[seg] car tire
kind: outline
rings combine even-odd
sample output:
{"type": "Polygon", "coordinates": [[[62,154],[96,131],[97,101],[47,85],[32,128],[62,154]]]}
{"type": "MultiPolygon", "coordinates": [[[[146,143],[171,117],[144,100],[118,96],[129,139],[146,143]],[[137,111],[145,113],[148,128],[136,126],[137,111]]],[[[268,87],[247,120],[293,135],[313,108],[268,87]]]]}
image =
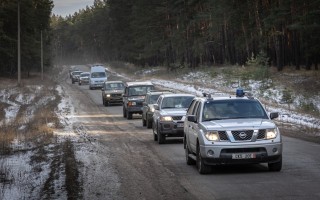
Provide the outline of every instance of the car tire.
{"type": "Polygon", "coordinates": [[[155,125],[153,122],[152,125],[153,133],[154,141],[158,141],[158,137],[156,133],[155,132],[155,125]]]}
{"type": "Polygon", "coordinates": [[[127,110],[126,113],[127,119],[130,120],[132,119],[132,116],[133,114],[127,110]]]}
{"type": "Polygon", "coordinates": [[[280,161],[273,163],[268,163],[269,172],[270,171],[276,172],[281,171],[282,167],[282,158],[281,156],[280,161]]]}
{"type": "Polygon", "coordinates": [[[109,106],[109,102],[105,100],[104,103],[104,104],[106,107],[109,106]]]}
{"type": "Polygon", "coordinates": [[[143,117],[143,114],[142,117],[142,126],[145,127],[146,125],[146,121],[143,117]]]}
{"type": "Polygon", "coordinates": [[[76,82],[72,81],[72,85],[73,84],[76,82]]]}
{"type": "Polygon", "coordinates": [[[206,165],[203,161],[200,150],[200,146],[198,143],[197,147],[196,158],[196,165],[199,173],[202,174],[207,174],[211,172],[211,166],[206,165]]]}
{"type": "Polygon", "coordinates": [[[160,129],[159,131],[159,127],[158,125],[157,130],[158,144],[164,144],[166,139],[165,136],[166,135],[161,134],[160,129]]]}
{"type": "Polygon", "coordinates": [[[79,85],[81,85],[81,82],[79,80],[79,85]]]}
{"type": "Polygon", "coordinates": [[[184,145],[185,151],[186,161],[187,165],[192,165],[196,164],[196,161],[194,160],[190,157],[189,158],[189,154],[193,153],[189,150],[189,148],[186,140],[186,136],[184,139],[184,145]]]}
{"type": "Polygon", "coordinates": [[[127,113],[125,107],[123,107],[123,117],[126,118],[127,118],[127,113]]]}
{"type": "Polygon", "coordinates": [[[152,123],[149,119],[147,115],[146,117],[146,125],[148,129],[151,129],[152,127],[152,123]]]}

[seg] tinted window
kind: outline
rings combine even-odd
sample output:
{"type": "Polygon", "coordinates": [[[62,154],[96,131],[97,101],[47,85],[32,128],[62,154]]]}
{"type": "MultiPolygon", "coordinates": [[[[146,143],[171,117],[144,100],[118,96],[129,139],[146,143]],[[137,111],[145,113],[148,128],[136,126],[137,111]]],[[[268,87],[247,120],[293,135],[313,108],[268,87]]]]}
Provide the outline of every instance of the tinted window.
{"type": "Polygon", "coordinates": [[[189,107],[191,103],[194,98],[195,97],[189,96],[176,96],[172,97],[165,97],[163,100],[161,107],[162,109],[171,108],[189,108],[189,107]]]}
{"type": "Polygon", "coordinates": [[[91,78],[102,78],[106,77],[106,73],[104,72],[92,72],[91,74],[91,78]]]}
{"type": "Polygon", "coordinates": [[[213,101],[209,101],[204,104],[203,111],[203,121],[215,120],[226,119],[249,118],[261,118],[268,119],[268,117],[264,110],[262,106],[258,101],[254,100],[240,100],[237,99],[233,100],[225,100],[213,101]]]}
{"type": "Polygon", "coordinates": [[[158,95],[150,95],[149,98],[148,103],[151,104],[155,104],[157,101],[160,95],[161,94],[156,94],[158,95]]]}
{"type": "Polygon", "coordinates": [[[153,90],[154,90],[154,86],[132,86],[134,87],[130,87],[128,90],[129,94],[127,95],[132,96],[146,95],[148,91],[153,90]]]}
{"type": "Polygon", "coordinates": [[[105,88],[107,90],[123,90],[124,88],[124,84],[122,83],[106,83],[105,88]]]}

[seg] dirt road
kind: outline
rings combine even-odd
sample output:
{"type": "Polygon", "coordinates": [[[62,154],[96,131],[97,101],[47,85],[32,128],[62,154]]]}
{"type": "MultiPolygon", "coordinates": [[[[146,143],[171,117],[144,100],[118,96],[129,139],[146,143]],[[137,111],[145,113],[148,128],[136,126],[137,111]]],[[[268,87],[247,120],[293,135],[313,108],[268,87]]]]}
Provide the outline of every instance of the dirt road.
{"type": "MultiPolygon", "coordinates": [[[[141,117],[135,114],[133,120],[128,120],[122,117],[122,105],[103,107],[100,90],[89,90],[88,86],[72,85],[70,79],[66,76],[61,83],[65,95],[69,96],[75,109],[73,119],[73,129],[82,138],[81,142],[74,143],[76,157],[79,161],[78,169],[80,176],[79,186],[83,199],[320,199],[320,193],[318,189],[320,185],[320,161],[316,153],[320,151],[320,145],[284,137],[284,159],[283,170],[277,173],[269,172],[267,166],[263,165],[216,167],[213,173],[205,176],[199,175],[194,166],[188,166],[185,162],[183,146],[181,139],[170,140],[167,144],[159,145],[153,141],[152,131],[142,126],[141,117]],[[86,151],[88,155],[82,155],[86,151]]],[[[108,80],[118,80],[121,78],[112,76],[108,80]]]]}

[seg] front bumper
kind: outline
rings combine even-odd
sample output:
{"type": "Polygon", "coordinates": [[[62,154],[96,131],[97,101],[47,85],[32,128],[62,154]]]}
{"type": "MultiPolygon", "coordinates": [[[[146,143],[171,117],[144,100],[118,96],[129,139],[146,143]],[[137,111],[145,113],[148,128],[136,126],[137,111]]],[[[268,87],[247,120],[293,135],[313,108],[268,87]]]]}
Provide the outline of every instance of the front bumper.
{"type": "Polygon", "coordinates": [[[115,97],[111,96],[109,97],[105,97],[105,101],[109,102],[110,103],[123,103],[123,98],[121,97],[115,97]]]}
{"type": "Polygon", "coordinates": [[[160,134],[166,135],[168,137],[183,137],[184,135],[184,123],[181,121],[172,121],[170,122],[160,122],[159,127],[160,125],[160,134]]]}
{"type": "Polygon", "coordinates": [[[200,149],[203,159],[204,163],[208,165],[223,164],[248,164],[276,162],[280,161],[282,156],[282,143],[270,143],[272,144],[254,145],[215,145],[205,145],[207,146],[200,145],[200,149]],[[234,159],[232,155],[236,154],[249,154],[254,155],[253,158],[241,159],[234,159]],[[208,155],[208,151],[213,151],[214,154],[208,155]]]}

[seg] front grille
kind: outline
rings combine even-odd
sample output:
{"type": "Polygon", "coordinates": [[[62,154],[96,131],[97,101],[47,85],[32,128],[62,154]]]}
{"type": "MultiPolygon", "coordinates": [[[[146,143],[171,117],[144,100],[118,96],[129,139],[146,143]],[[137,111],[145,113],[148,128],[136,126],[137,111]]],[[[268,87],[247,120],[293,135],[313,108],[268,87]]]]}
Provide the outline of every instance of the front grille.
{"type": "Polygon", "coordinates": [[[258,134],[257,139],[265,139],[266,137],[266,130],[264,129],[260,129],[262,130],[259,130],[258,134]]]}
{"type": "Polygon", "coordinates": [[[181,120],[183,116],[172,116],[172,119],[175,120],[181,120]]]}
{"type": "Polygon", "coordinates": [[[228,137],[226,132],[224,131],[218,131],[219,137],[221,142],[222,141],[228,141],[228,137]]]}
{"type": "Polygon", "coordinates": [[[231,131],[231,132],[233,136],[236,141],[242,141],[251,140],[251,139],[253,135],[253,130],[246,130],[242,131],[231,131]]]}
{"type": "Polygon", "coordinates": [[[111,97],[122,97],[122,94],[111,94],[111,97]]]}

